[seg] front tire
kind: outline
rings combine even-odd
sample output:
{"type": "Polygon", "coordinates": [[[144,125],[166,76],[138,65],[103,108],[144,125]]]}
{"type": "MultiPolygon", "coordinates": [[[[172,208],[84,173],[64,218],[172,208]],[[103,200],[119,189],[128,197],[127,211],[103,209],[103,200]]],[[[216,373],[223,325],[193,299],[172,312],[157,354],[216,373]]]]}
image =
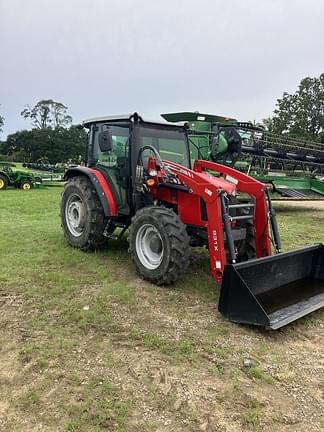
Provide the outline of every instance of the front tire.
{"type": "Polygon", "coordinates": [[[186,270],[189,264],[190,249],[189,242],[189,238],[185,226],[177,215],[170,209],[154,206],[141,208],[134,216],[129,231],[129,245],[130,253],[139,274],[145,279],[158,285],[166,285],[174,283],[186,270]]]}
{"type": "Polygon", "coordinates": [[[102,248],[106,244],[107,240],[103,235],[107,221],[105,217],[103,209],[97,194],[88,178],[84,176],[77,176],[69,179],[65,186],[62,196],[60,209],[61,217],[61,223],[64,233],[65,238],[71,246],[85,251],[102,248]]]}
{"type": "Polygon", "coordinates": [[[22,181],[20,185],[20,188],[23,190],[27,191],[31,190],[33,185],[32,184],[30,181],[25,181],[27,180],[23,181],[22,181]]]}

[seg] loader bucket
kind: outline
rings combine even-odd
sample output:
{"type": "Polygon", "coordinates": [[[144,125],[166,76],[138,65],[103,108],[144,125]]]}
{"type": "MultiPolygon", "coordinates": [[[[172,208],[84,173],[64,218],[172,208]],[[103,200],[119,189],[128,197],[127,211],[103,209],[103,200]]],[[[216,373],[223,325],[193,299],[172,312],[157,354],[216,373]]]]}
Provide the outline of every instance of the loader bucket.
{"type": "Polygon", "coordinates": [[[225,268],[221,289],[218,309],[230,321],[261,326],[275,330],[324,306],[324,245],[320,244],[272,256],[250,260],[243,263],[228,265],[225,268]]]}

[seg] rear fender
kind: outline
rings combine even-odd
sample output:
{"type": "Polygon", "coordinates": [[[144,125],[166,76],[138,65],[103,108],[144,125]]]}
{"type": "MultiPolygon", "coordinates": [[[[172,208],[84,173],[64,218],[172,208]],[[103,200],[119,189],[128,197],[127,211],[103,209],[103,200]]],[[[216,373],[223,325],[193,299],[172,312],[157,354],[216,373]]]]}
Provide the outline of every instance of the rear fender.
{"type": "Polygon", "coordinates": [[[107,181],[101,172],[95,169],[86,167],[74,167],[66,171],[64,175],[64,180],[66,181],[71,178],[77,176],[87,176],[91,182],[95,189],[97,193],[103,208],[105,216],[109,217],[118,215],[118,210],[115,198],[109,185],[107,181]]]}

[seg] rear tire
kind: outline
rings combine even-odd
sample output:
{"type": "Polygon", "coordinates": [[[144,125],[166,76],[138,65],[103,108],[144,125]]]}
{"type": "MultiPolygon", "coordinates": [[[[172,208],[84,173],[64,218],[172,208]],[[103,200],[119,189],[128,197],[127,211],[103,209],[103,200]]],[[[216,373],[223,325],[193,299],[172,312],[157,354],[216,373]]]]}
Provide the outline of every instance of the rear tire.
{"type": "Polygon", "coordinates": [[[145,279],[158,285],[166,285],[174,283],[186,270],[189,264],[190,250],[189,241],[190,239],[183,224],[178,215],[171,210],[166,208],[154,206],[141,208],[134,216],[129,231],[129,239],[130,253],[139,274],[145,279]]]}
{"type": "Polygon", "coordinates": [[[102,248],[106,244],[107,240],[103,233],[107,223],[101,203],[95,190],[92,185],[91,181],[85,176],[77,176],[69,179],[65,186],[62,196],[60,209],[61,219],[61,223],[64,233],[65,238],[71,246],[85,251],[102,248]]]}
{"type": "Polygon", "coordinates": [[[6,177],[5,176],[0,174],[0,190],[4,190],[6,189],[8,185],[8,181],[6,177]]]}

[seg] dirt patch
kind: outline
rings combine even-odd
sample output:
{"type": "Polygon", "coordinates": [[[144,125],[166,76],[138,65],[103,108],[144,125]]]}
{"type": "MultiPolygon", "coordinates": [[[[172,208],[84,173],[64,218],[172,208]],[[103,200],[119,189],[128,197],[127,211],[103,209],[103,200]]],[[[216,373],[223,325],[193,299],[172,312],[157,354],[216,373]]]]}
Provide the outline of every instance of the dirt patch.
{"type": "MultiPolygon", "coordinates": [[[[58,431],[77,432],[183,432],[237,432],[241,431],[320,432],[324,427],[324,361],[323,357],[324,335],[324,311],[318,311],[276,332],[268,332],[227,322],[217,311],[218,289],[210,275],[208,254],[196,251],[187,274],[173,288],[156,287],[138,278],[127,254],[127,242],[112,243],[102,252],[87,254],[67,247],[62,237],[57,216],[59,192],[51,190],[36,195],[22,194],[21,201],[17,201],[13,192],[10,208],[10,192],[4,196],[0,214],[3,231],[0,237],[0,323],[0,430],[6,432],[58,431]]],[[[324,238],[322,212],[315,210],[311,212],[295,209],[277,213],[283,240],[286,247],[301,247],[308,241],[313,244],[324,238]]]]}
{"type": "MultiPolygon", "coordinates": [[[[70,341],[65,334],[62,347],[50,347],[51,332],[26,329],[26,318],[39,314],[33,304],[18,297],[1,306],[1,324],[0,379],[1,387],[0,430],[31,431],[47,430],[88,431],[211,431],[234,432],[245,430],[282,431],[320,431],[323,426],[323,354],[324,338],[323,313],[315,313],[308,321],[303,320],[295,325],[276,333],[267,333],[225,322],[216,314],[214,306],[196,297],[195,302],[183,300],[183,307],[188,307],[186,314],[181,315],[173,303],[175,292],[159,290],[152,293],[149,285],[134,278],[134,290],[141,296],[146,293],[140,317],[130,316],[131,309],[117,302],[113,305],[115,322],[104,331],[98,329],[71,333],[70,341]],[[247,357],[253,361],[254,373],[244,367],[243,363],[247,357]]],[[[86,288],[80,295],[86,296],[86,288]]]]}

